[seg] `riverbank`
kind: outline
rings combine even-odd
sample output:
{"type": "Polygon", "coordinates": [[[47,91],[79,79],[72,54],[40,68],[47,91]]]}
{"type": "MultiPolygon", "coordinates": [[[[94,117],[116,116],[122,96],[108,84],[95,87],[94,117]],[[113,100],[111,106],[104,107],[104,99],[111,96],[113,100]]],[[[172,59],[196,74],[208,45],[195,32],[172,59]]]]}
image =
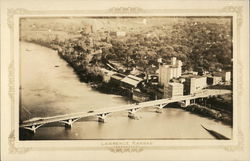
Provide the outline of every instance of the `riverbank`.
{"type": "MultiPolygon", "coordinates": [[[[90,84],[91,87],[96,90],[102,93],[120,95],[125,97],[131,101],[132,101],[132,93],[125,89],[117,85],[115,85],[109,82],[105,82],[103,81],[103,77],[98,66],[90,65],[86,64],[86,62],[82,61],[83,59],[81,54],[74,52],[66,50],[68,49],[63,49],[63,47],[52,45],[47,45],[49,44],[45,45],[45,46],[54,50],[57,50],[58,55],[70,65],[74,70],[80,81],[90,84]]],[[[204,117],[210,118],[221,121],[222,122],[228,125],[232,125],[232,116],[229,114],[213,109],[208,108],[204,106],[198,105],[191,105],[184,109],[186,110],[204,117]]],[[[216,100],[217,105],[219,100],[216,100]]],[[[218,108],[221,109],[221,107],[218,108]]],[[[41,45],[43,44],[38,44],[41,45]]],[[[90,61],[92,60],[87,60],[90,61]]]]}
{"type": "Polygon", "coordinates": [[[91,66],[80,64],[77,60],[72,59],[62,52],[60,51],[58,51],[58,55],[68,63],[74,70],[79,78],[82,82],[90,84],[92,88],[106,94],[114,94],[124,96],[128,98],[132,98],[131,96],[131,92],[115,84],[113,84],[110,82],[104,82],[102,73],[99,67],[91,66]]]}
{"type": "MultiPolygon", "coordinates": [[[[92,70],[88,70],[91,68],[87,68],[80,65],[76,65],[79,63],[73,61],[66,56],[59,52],[60,57],[61,57],[69,63],[75,70],[80,79],[81,80],[92,85],[92,87],[100,92],[107,94],[115,94],[123,96],[129,98],[132,102],[132,94],[131,92],[127,90],[122,88],[118,85],[111,84],[110,82],[106,83],[103,80],[101,75],[89,71],[94,71],[92,70]]],[[[223,111],[227,108],[233,109],[232,108],[227,100],[226,104],[225,102],[215,98],[211,98],[208,102],[218,105],[218,108],[212,107],[214,108],[208,108],[204,106],[196,104],[191,105],[185,108],[185,110],[189,111],[192,113],[197,114],[201,116],[214,119],[220,121],[225,124],[233,126],[232,125],[232,115],[223,111]]]]}
{"type": "Polygon", "coordinates": [[[97,62],[97,63],[92,64],[93,59],[96,59],[91,55],[95,55],[93,51],[92,50],[92,54],[87,52],[88,51],[78,51],[75,46],[69,43],[51,43],[45,42],[41,40],[34,40],[32,41],[28,41],[26,42],[37,44],[57,51],[58,55],[72,67],[81,82],[88,83],[94,89],[106,94],[114,94],[123,96],[132,101],[132,95],[131,91],[130,91],[112,83],[103,81],[103,74],[100,69],[102,65],[102,64],[97,62]]]}
{"type": "MultiPolygon", "coordinates": [[[[25,106],[31,114],[31,117],[47,117],[71,113],[84,112],[111,107],[116,107],[131,104],[129,100],[119,95],[105,94],[92,89],[89,83],[80,83],[78,77],[71,67],[52,50],[35,44],[25,43],[21,43],[21,83],[22,87],[21,94],[21,106],[25,106]]],[[[154,108],[143,108],[136,113],[140,120],[135,120],[128,118],[128,112],[124,111],[110,114],[107,118],[107,123],[98,123],[96,117],[88,118],[75,122],[71,130],[65,129],[61,124],[57,125],[52,124],[47,126],[43,126],[37,129],[36,134],[29,137],[23,136],[20,130],[21,140],[61,140],[84,139],[172,139],[216,139],[205,130],[201,126],[214,130],[230,138],[232,137],[232,127],[225,125],[220,122],[185,111],[181,109],[173,108],[164,108],[161,113],[156,113],[154,108]]]]}
{"type": "Polygon", "coordinates": [[[220,121],[225,124],[228,125],[232,126],[233,122],[232,117],[233,116],[228,113],[221,111],[212,109],[201,105],[196,104],[192,104],[190,105],[185,108],[183,108],[183,109],[192,113],[197,114],[201,116],[214,119],[220,121]]]}

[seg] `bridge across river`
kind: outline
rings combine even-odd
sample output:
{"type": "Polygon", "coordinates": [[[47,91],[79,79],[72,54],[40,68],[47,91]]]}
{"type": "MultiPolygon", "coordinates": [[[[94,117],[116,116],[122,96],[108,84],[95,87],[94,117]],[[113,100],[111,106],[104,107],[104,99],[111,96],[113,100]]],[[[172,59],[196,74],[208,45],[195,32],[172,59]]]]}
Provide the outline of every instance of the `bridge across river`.
{"type": "Polygon", "coordinates": [[[39,118],[34,120],[34,119],[27,120],[18,126],[22,128],[30,130],[34,133],[35,133],[37,128],[41,127],[42,125],[55,122],[59,122],[64,123],[66,127],[71,127],[73,123],[80,119],[85,117],[96,116],[100,122],[104,122],[106,116],[114,112],[124,111],[128,111],[128,116],[130,117],[134,117],[135,113],[139,110],[145,107],[155,107],[157,108],[156,112],[161,112],[161,109],[165,106],[170,103],[179,102],[183,103],[186,106],[190,104],[190,100],[194,100],[198,98],[204,98],[219,95],[229,94],[232,92],[229,90],[205,89],[207,90],[202,90],[201,92],[191,95],[187,95],[169,98],[150,101],[139,103],[126,105],[122,106],[106,108],[96,110],[87,112],[74,113],[62,115],[58,115],[56,116],[39,118]]]}

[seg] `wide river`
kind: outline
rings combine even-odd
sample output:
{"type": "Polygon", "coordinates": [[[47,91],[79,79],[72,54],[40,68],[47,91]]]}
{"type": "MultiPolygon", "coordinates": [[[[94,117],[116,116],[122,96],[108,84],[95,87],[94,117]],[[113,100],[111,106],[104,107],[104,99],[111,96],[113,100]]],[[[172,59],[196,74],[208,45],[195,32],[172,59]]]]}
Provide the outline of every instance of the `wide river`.
{"type": "MultiPolygon", "coordinates": [[[[60,58],[56,52],[50,49],[30,43],[20,42],[21,75],[21,110],[20,118],[24,120],[35,117],[44,117],[77,112],[83,112],[100,108],[113,107],[130,103],[130,101],[120,95],[104,94],[92,89],[87,83],[80,82],[73,69],[64,60],[60,58]]],[[[136,113],[139,119],[129,119],[126,112],[114,113],[108,116],[105,123],[99,123],[95,117],[82,119],[74,123],[72,128],[68,129],[58,123],[48,125],[38,128],[34,135],[27,134],[27,131],[20,130],[20,140],[52,140],[59,139],[63,140],[72,139],[215,139],[210,134],[201,127],[201,125],[218,132],[230,138],[232,135],[232,128],[219,122],[187,112],[181,109],[173,108],[165,108],[162,113],[156,113],[154,108],[146,108],[136,113]]]]}

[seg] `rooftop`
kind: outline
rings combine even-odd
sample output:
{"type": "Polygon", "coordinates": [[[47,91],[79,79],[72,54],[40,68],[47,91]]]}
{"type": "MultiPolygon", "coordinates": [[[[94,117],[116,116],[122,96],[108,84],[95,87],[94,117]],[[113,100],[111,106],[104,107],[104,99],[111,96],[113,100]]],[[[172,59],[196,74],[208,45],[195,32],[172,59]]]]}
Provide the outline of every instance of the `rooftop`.
{"type": "Polygon", "coordinates": [[[162,63],[160,65],[165,67],[166,68],[178,68],[178,66],[174,65],[169,65],[162,63]]]}
{"type": "Polygon", "coordinates": [[[128,75],[127,77],[134,80],[138,81],[142,81],[143,79],[135,76],[133,75],[128,75]]]}
{"type": "Polygon", "coordinates": [[[226,72],[213,72],[212,74],[213,76],[217,76],[221,77],[225,76],[226,72]]]}
{"type": "Polygon", "coordinates": [[[132,75],[128,75],[128,76],[122,79],[121,78],[121,82],[123,82],[131,85],[135,87],[139,84],[137,83],[140,83],[143,79],[140,78],[132,75]]]}
{"type": "Polygon", "coordinates": [[[169,84],[169,85],[174,86],[183,86],[183,84],[182,83],[172,82],[170,83],[169,84]]]}
{"type": "Polygon", "coordinates": [[[108,70],[104,68],[101,68],[101,71],[105,73],[105,74],[111,76],[109,75],[114,75],[116,72],[108,70]]]}
{"type": "Polygon", "coordinates": [[[180,76],[182,77],[180,78],[198,78],[207,77],[205,76],[195,75],[191,74],[185,74],[180,76]]]}
{"type": "Polygon", "coordinates": [[[116,79],[119,80],[123,79],[123,78],[127,76],[117,73],[115,75],[114,73],[111,77],[116,79]]]}

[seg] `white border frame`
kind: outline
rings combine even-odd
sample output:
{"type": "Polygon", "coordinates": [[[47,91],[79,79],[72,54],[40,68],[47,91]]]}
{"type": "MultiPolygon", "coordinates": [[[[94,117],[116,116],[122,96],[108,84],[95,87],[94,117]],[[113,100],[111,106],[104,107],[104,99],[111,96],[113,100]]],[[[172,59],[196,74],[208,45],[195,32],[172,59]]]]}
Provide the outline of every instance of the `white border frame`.
{"type": "MultiPolygon", "coordinates": [[[[239,110],[236,108],[236,111],[234,108],[233,117],[232,140],[220,140],[218,143],[218,140],[202,140],[202,144],[200,139],[195,140],[195,139],[186,139],[177,140],[173,139],[159,140],[150,140],[154,142],[154,146],[159,147],[163,147],[167,144],[170,146],[178,146],[182,147],[189,146],[210,146],[214,147],[214,145],[237,145],[237,135],[238,131],[237,126],[238,128],[237,121],[235,115],[238,115],[239,110]]],[[[19,48],[20,42],[19,44],[19,22],[20,18],[25,18],[29,17],[33,18],[40,17],[63,17],[60,15],[44,15],[18,15],[14,17],[14,35],[18,35],[15,38],[14,48],[15,50],[15,66],[17,70],[19,66],[20,68],[20,63],[18,55],[19,51],[20,52],[19,48]]],[[[72,146],[92,147],[94,143],[98,143],[93,146],[100,146],[99,142],[108,142],[104,140],[97,141],[95,140],[82,140],[75,140],[77,141],[69,140],[62,140],[62,145],[65,144],[70,147],[72,146]],[[76,142],[78,143],[70,144],[72,142],[76,142]]],[[[155,14],[139,14],[133,15],[119,14],[114,16],[122,17],[139,17],[137,16],[145,17],[149,16],[149,17],[153,16],[158,17],[156,16],[163,17],[173,16],[177,17],[180,16],[184,16],[184,14],[175,14],[157,13],[155,14]]],[[[80,14],[82,15],[76,14],[68,14],[64,17],[89,17],[87,18],[96,17],[114,17],[113,14],[80,14]]],[[[24,142],[25,143],[24,147],[35,147],[40,146],[41,141],[37,140],[29,141],[25,141],[17,141],[17,147],[19,144],[21,148],[24,142]]],[[[237,54],[237,36],[236,32],[238,27],[233,28],[233,43],[233,58],[235,58],[237,54]]],[[[15,102],[15,118],[20,118],[19,117],[19,109],[19,102],[19,92],[16,92],[15,95],[17,101],[15,102]]],[[[195,13],[191,14],[185,14],[185,16],[193,16],[197,17],[197,15],[201,16],[217,16],[219,15],[208,13],[195,13]]],[[[233,13],[234,14],[222,14],[218,16],[231,16],[232,16],[233,20],[233,26],[237,26],[236,19],[237,14],[233,13]]],[[[58,140],[54,141],[50,140],[46,141],[46,145],[44,144],[45,147],[51,144],[54,147],[58,147],[58,140]]],[[[16,83],[16,91],[19,91],[19,71],[16,75],[17,76],[16,83]]],[[[237,95],[237,88],[234,84],[233,97],[235,98],[237,95]]],[[[15,120],[15,130],[19,127],[18,121],[19,119],[15,120]]],[[[234,71],[234,81],[237,82],[237,72],[234,71]]],[[[117,139],[116,141],[123,142],[133,142],[130,140],[121,140],[117,139]]],[[[233,63],[233,69],[237,69],[237,63],[233,63]]],[[[18,136],[18,129],[15,133],[16,138],[20,137],[18,136]]],[[[236,106],[237,101],[233,101],[234,104],[233,107],[237,107],[236,106]]],[[[146,138],[145,141],[149,141],[146,138]]],[[[110,141],[115,141],[114,139],[110,141]]]]}
{"type": "MultiPolygon", "coordinates": [[[[233,104],[234,109],[233,118],[233,139],[228,141],[224,140],[166,140],[163,142],[159,140],[153,140],[152,145],[140,147],[136,152],[143,152],[143,155],[130,155],[138,158],[143,159],[158,159],[163,158],[174,159],[178,158],[182,160],[188,158],[201,160],[199,157],[191,155],[183,158],[178,151],[187,154],[193,150],[208,157],[203,159],[215,158],[219,151],[223,156],[219,158],[238,158],[246,158],[246,151],[249,150],[249,129],[244,129],[249,126],[249,122],[242,122],[249,120],[249,108],[248,110],[249,100],[242,100],[248,95],[244,89],[246,83],[248,83],[248,79],[245,80],[243,73],[247,71],[248,64],[248,60],[243,60],[250,57],[244,54],[250,50],[245,51],[249,41],[245,37],[246,27],[249,26],[249,16],[246,8],[248,3],[246,1],[211,1],[207,2],[207,10],[203,2],[193,1],[188,1],[183,3],[190,10],[189,14],[178,12],[185,9],[179,6],[183,2],[177,0],[176,4],[166,2],[165,5],[170,4],[170,8],[174,6],[170,13],[165,13],[165,9],[161,14],[168,16],[197,16],[204,16],[204,11],[209,11],[205,16],[233,16],[233,27],[233,65],[234,69],[233,104]],[[152,154],[160,154],[163,149],[168,156],[161,156],[150,155],[147,152],[149,149],[152,154]],[[217,2],[219,6],[211,7],[211,4],[215,4],[217,2]],[[202,11],[197,13],[192,11],[202,11]],[[200,5],[201,9],[196,8],[200,5]],[[215,156],[210,155],[215,153],[215,156]]],[[[26,6],[22,4],[17,4],[12,7],[13,2],[9,3],[4,3],[4,9],[1,21],[4,27],[1,27],[1,32],[6,31],[3,35],[7,42],[1,42],[1,58],[4,52],[10,52],[10,58],[4,58],[5,62],[1,60],[1,76],[9,76],[6,78],[1,77],[1,92],[7,91],[8,95],[1,96],[1,105],[11,105],[14,98],[14,103],[15,113],[11,113],[11,109],[5,108],[1,108],[1,124],[3,128],[1,132],[2,138],[9,138],[1,143],[2,148],[5,144],[8,148],[3,151],[4,157],[20,160],[14,156],[21,156],[21,158],[29,158],[31,154],[43,153],[43,154],[52,152],[68,150],[73,154],[75,158],[67,156],[63,153],[59,154],[65,157],[40,156],[41,158],[68,159],[72,160],[83,159],[78,152],[84,153],[84,157],[91,158],[86,150],[99,153],[105,151],[118,152],[111,148],[102,145],[105,141],[96,141],[91,140],[75,141],[18,141],[18,130],[12,131],[13,129],[18,129],[18,113],[15,109],[19,109],[18,103],[19,97],[19,88],[19,79],[15,76],[20,72],[15,70],[19,68],[19,58],[11,60],[11,56],[19,52],[19,40],[13,37],[20,31],[16,29],[20,17],[28,16],[30,17],[41,16],[42,11],[49,12],[48,16],[62,16],[66,15],[77,16],[81,16],[78,14],[67,14],[67,11],[71,11],[72,7],[65,6],[66,2],[62,2],[61,6],[62,11],[55,10],[55,15],[50,12],[41,5],[42,10],[39,10],[33,5],[34,10],[25,9],[21,9],[16,6],[26,6]],[[12,114],[15,118],[14,121],[9,118],[9,114],[6,118],[3,113],[12,114]],[[81,146],[84,141],[85,146],[81,146]],[[6,72],[2,74],[3,69],[6,72]]],[[[114,7],[127,5],[133,7],[134,5],[131,1],[119,2],[111,1],[104,7],[105,9],[101,11],[107,11],[105,7],[109,6],[114,7]]],[[[132,16],[133,13],[105,13],[100,16],[132,16]]],[[[152,16],[160,14],[161,13],[135,13],[138,16],[152,16]]],[[[146,10],[151,7],[147,5],[141,6],[146,10]]],[[[105,157],[113,160],[118,158],[107,156],[105,157]]],[[[50,4],[50,2],[45,2],[37,1],[38,4],[45,3],[50,4]]],[[[135,6],[141,4],[136,0],[135,6]]],[[[88,18],[91,14],[84,12],[88,18]]],[[[128,140],[120,140],[116,142],[125,142],[128,140]]],[[[84,3],[88,4],[92,2],[85,1],[84,3]]],[[[75,1],[76,6],[80,1],[75,1]]],[[[97,6],[97,10],[103,7],[97,6]]],[[[123,158],[130,158],[130,157],[123,156],[123,158]]],[[[158,6],[161,10],[163,6],[158,6]]],[[[93,14],[95,17],[99,14],[93,14]]],[[[99,2],[93,1],[94,4],[99,2]]],[[[164,1],[156,1],[161,3],[164,1]]],[[[151,2],[146,0],[146,3],[151,2]]],[[[28,0],[25,2],[31,2],[28,0]]],[[[133,140],[129,140],[131,143],[133,140]]],[[[51,9],[52,7],[47,7],[51,9]]]]}

